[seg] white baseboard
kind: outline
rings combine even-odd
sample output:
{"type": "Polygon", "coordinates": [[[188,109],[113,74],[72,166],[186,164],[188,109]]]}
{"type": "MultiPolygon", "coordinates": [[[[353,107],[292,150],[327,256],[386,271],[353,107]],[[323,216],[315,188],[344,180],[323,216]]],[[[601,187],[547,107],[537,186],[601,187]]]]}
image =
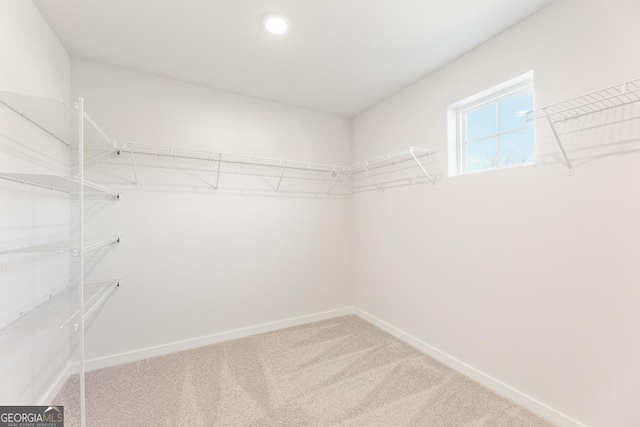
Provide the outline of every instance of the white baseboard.
{"type": "Polygon", "coordinates": [[[53,401],[64,385],[68,379],[74,371],[74,366],[71,364],[67,364],[66,368],[61,372],[53,383],[45,392],[40,400],[39,405],[50,405],[53,401]]]}
{"type": "Polygon", "coordinates": [[[353,313],[370,323],[387,332],[400,340],[474,380],[489,389],[515,402],[536,414],[561,427],[586,427],[586,425],[517,390],[510,386],[473,367],[401,330],[378,318],[354,306],[353,313]]]}
{"type": "Polygon", "coordinates": [[[185,340],[108,356],[85,361],[85,367],[86,371],[90,371],[168,354],[200,347],[249,336],[286,328],[342,316],[346,315],[353,314],[353,307],[345,307],[339,309],[312,314],[258,325],[185,340]]]}

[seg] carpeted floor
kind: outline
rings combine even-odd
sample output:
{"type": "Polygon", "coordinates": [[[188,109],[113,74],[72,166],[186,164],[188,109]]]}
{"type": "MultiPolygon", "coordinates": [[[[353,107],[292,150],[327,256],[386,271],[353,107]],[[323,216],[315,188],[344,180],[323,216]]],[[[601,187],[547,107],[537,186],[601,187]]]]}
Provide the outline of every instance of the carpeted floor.
{"type": "MultiPolygon", "coordinates": [[[[355,316],[347,316],[333,319],[91,372],[86,375],[88,427],[146,426],[394,426],[548,427],[552,425],[521,408],[355,316]]],[[[66,426],[78,426],[78,376],[70,378],[54,402],[65,406],[66,426]]]]}

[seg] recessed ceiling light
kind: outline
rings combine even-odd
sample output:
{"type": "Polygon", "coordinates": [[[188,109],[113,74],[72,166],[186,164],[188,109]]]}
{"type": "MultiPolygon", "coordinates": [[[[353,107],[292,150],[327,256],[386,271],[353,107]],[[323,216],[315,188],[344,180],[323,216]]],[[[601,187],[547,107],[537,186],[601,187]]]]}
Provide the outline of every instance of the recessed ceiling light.
{"type": "Polygon", "coordinates": [[[274,14],[270,14],[265,17],[263,22],[265,27],[270,33],[275,34],[284,34],[288,29],[289,24],[287,19],[283,16],[274,14]]]}

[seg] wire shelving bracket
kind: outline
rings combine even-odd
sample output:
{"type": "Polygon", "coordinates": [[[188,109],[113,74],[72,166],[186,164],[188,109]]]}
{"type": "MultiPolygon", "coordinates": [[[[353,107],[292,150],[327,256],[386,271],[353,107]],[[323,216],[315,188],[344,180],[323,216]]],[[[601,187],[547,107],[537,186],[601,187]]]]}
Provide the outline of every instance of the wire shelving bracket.
{"type": "Polygon", "coordinates": [[[180,168],[197,170],[195,166],[189,166],[188,161],[197,161],[210,162],[212,166],[206,167],[199,165],[197,169],[213,176],[209,181],[212,188],[217,190],[221,188],[221,174],[240,174],[258,176],[273,181],[266,184],[275,192],[281,193],[284,181],[300,179],[317,182],[326,183],[326,195],[333,195],[337,185],[346,189],[350,195],[363,191],[376,190],[384,192],[386,188],[426,181],[435,186],[436,181],[435,172],[429,169],[438,162],[436,151],[422,148],[410,147],[390,153],[384,156],[359,162],[349,166],[342,166],[212,152],[126,142],[116,140],[115,145],[118,152],[129,154],[135,187],[139,187],[140,183],[139,167],[141,161],[147,166],[152,165],[158,168],[180,168]]]}
{"type": "MultiPolygon", "coordinates": [[[[22,184],[69,194],[76,193],[78,189],[78,178],[75,176],[49,175],[45,174],[30,174],[8,173],[0,173],[0,179],[8,180],[22,184]]],[[[84,180],[84,187],[85,195],[93,194],[98,195],[105,195],[110,196],[116,199],[120,199],[121,193],[101,185],[92,182],[88,180],[84,180]]]]}
{"type": "Polygon", "coordinates": [[[409,147],[404,149],[392,152],[382,156],[353,164],[344,168],[345,172],[350,180],[349,185],[353,192],[376,190],[384,193],[385,189],[403,185],[409,185],[425,181],[435,186],[437,171],[431,170],[438,165],[438,151],[415,147],[409,147]]]}
{"type": "Polygon", "coordinates": [[[527,112],[527,121],[543,119],[546,120],[560,149],[564,160],[570,174],[573,174],[573,166],[567,153],[557,128],[558,124],[571,120],[636,103],[640,101],[640,79],[636,79],[625,83],[600,90],[564,101],[536,110],[527,112]]]}
{"type": "Polygon", "coordinates": [[[15,93],[0,91],[0,104],[12,111],[26,121],[64,145],[71,147],[72,136],[74,133],[70,125],[74,122],[78,123],[82,121],[84,129],[89,130],[84,136],[84,143],[96,145],[107,151],[116,152],[113,141],[107,135],[85,111],[80,112],[79,101],[71,105],[62,100],[46,98],[15,93]],[[84,120],[79,120],[80,116],[84,120]]]}
{"type": "MultiPolygon", "coordinates": [[[[62,253],[69,252],[76,256],[79,254],[78,245],[76,240],[62,240],[58,241],[51,241],[43,243],[2,250],[0,251],[0,255],[16,254],[23,253],[34,253],[53,252],[62,253]]],[[[108,238],[86,242],[83,247],[83,252],[86,253],[108,245],[120,243],[121,239],[121,236],[113,236],[108,238]]]]}
{"type": "MultiPolygon", "coordinates": [[[[30,307],[22,311],[14,318],[0,326],[0,335],[10,335],[48,328],[62,328],[71,327],[76,332],[79,327],[79,310],[71,308],[70,301],[74,300],[79,290],[77,286],[66,285],[50,293],[47,297],[40,300],[30,307]]],[[[89,284],[85,285],[84,306],[84,320],[87,320],[102,307],[109,297],[120,287],[121,279],[115,279],[105,283],[89,284]]]]}

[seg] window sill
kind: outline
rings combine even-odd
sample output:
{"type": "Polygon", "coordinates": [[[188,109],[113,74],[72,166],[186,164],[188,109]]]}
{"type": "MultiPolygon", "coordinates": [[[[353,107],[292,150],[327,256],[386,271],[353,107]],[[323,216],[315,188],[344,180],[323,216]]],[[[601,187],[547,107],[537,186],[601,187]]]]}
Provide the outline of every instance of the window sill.
{"type": "Polygon", "coordinates": [[[485,169],[467,172],[462,172],[451,174],[449,174],[449,177],[465,176],[481,174],[492,172],[495,172],[508,170],[531,166],[536,166],[536,161],[531,162],[513,165],[496,168],[485,169]]]}

